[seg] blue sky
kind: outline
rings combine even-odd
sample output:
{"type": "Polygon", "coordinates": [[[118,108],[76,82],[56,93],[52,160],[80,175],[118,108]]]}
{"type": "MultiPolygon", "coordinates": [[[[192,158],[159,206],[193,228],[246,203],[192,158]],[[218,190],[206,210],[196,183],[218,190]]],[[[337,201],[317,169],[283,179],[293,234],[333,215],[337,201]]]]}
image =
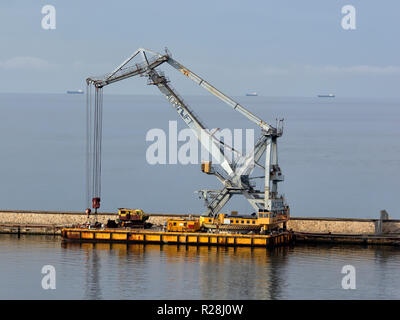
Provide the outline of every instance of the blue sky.
{"type": "MultiPolygon", "coordinates": [[[[161,51],[167,46],[177,60],[228,94],[234,96],[242,95],[252,89],[265,96],[314,96],[320,93],[334,92],[337,96],[350,97],[366,96],[377,97],[399,97],[400,63],[400,45],[398,40],[400,3],[396,1],[323,1],[319,0],[289,1],[224,1],[118,1],[2,0],[0,4],[0,35],[1,39],[0,62],[0,92],[41,92],[62,93],[69,89],[83,88],[86,77],[109,72],[139,47],[161,51]],[[344,30],[341,26],[341,8],[349,3],[356,8],[356,30],[344,30]],[[55,5],[56,11],[56,30],[45,30],[41,29],[42,7],[47,4],[55,5]]],[[[106,93],[137,94],[159,94],[154,88],[148,87],[142,79],[133,79],[107,87],[106,93]]],[[[181,94],[203,94],[198,88],[171,68],[165,67],[166,72],[181,94]]]]}

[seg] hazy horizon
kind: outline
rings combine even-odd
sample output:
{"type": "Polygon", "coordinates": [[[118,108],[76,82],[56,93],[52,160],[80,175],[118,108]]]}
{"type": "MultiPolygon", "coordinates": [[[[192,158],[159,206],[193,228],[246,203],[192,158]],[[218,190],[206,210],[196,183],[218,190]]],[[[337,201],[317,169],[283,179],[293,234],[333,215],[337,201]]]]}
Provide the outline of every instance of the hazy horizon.
{"type": "MultiPolygon", "coordinates": [[[[348,5],[347,1],[324,2],[313,0],[305,2],[275,1],[253,1],[245,5],[239,1],[172,2],[167,5],[141,2],[121,1],[117,4],[107,3],[53,0],[51,4],[56,8],[56,30],[42,30],[41,21],[44,16],[40,11],[47,1],[24,2],[4,1],[0,4],[0,36],[4,44],[0,53],[0,93],[61,93],[68,90],[85,89],[85,80],[88,76],[109,73],[140,46],[161,52],[168,46],[174,58],[230,96],[239,96],[254,90],[261,96],[311,97],[320,94],[334,93],[338,97],[400,97],[398,86],[400,80],[399,43],[395,41],[400,23],[397,16],[400,9],[400,2],[388,1],[379,5],[375,2],[355,0],[350,4],[356,8],[356,30],[344,30],[341,25],[343,6],[348,5]]],[[[104,93],[131,94],[154,94],[142,79],[131,79],[107,87],[104,93]]],[[[168,66],[161,66],[181,94],[202,94],[202,90],[168,66]]]]}

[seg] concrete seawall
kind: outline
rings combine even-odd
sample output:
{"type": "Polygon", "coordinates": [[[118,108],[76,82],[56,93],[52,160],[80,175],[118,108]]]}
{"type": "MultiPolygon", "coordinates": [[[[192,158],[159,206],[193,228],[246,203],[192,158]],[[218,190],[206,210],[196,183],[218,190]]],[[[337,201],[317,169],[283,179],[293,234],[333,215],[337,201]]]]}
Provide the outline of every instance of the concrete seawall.
{"type": "MultiPolygon", "coordinates": [[[[81,224],[86,222],[87,220],[86,214],[81,212],[65,211],[40,211],[4,210],[0,212],[0,224],[29,225],[50,225],[60,227],[70,226],[74,224],[81,224]]],[[[180,216],[187,216],[185,215],[157,214],[150,214],[149,222],[158,225],[163,225],[171,216],[175,217],[180,216]]],[[[119,215],[116,213],[97,213],[97,220],[101,223],[106,223],[110,219],[116,219],[119,215]]],[[[95,216],[91,215],[91,219],[95,216]]]]}
{"type": "MultiPolygon", "coordinates": [[[[334,234],[363,235],[400,233],[400,220],[360,219],[332,218],[314,218],[292,217],[288,224],[288,228],[296,232],[303,233],[334,234]]],[[[81,212],[41,211],[32,211],[4,210],[0,212],[0,233],[5,233],[14,232],[19,229],[21,233],[37,233],[58,234],[62,227],[85,223],[87,219],[85,214],[81,212]]],[[[170,217],[185,216],[187,215],[158,214],[154,213],[150,215],[149,221],[155,225],[163,225],[170,217]]],[[[117,213],[98,213],[98,221],[102,223],[106,223],[108,219],[117,219],[117,213]]]]}
{"type": "Polygon", "coordinates": [[[292,230],[296,232],[313,233],[323,233],[346,234],[374,234],[379,233],[379,220],[371,219],[357,219],[335,218],[312,218],[294,217],[289,220],[287,227],[292,230]]]}

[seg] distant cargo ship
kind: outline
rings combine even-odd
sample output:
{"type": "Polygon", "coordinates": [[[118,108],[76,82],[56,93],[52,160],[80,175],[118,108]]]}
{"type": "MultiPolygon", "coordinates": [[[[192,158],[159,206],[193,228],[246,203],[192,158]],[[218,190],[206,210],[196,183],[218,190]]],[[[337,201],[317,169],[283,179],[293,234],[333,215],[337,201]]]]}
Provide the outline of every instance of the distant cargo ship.
{"type": "Polygon", "coordinates": [[[247,96],[258,96],[257,92],[250,92],[245,95],[247,96]]]}
{"type": "Polygon", "coordinates": [[[323,98],[331,98],[335,97],[335,95],[331,93],[330,94],[324,95],[318,95],[318,97],[323,98]]]}
{"type": "Polygon", "coordinates": [[[84,91],[80,89],[78,90],[69,90],[68,89],[67,94],[83,94],[84,92],[84,91]]]}

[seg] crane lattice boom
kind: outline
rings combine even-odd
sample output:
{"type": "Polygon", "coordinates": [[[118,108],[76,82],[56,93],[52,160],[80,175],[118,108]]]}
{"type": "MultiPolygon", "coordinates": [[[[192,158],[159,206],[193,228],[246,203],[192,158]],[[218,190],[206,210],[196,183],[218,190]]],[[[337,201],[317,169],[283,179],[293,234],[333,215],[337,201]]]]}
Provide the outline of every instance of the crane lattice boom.
{"type": "Polygon", "coordinates": [[[136,51],[114,70],[110,73],[100,77],[91,77],[87,79],[87,112],[88,116],[87,145],[87,178],[88,202],[92,201],[92,207],[96,210],[100,207],[101,177],[102,95],[103,87],[134,76],[146,76],[149,84],[155,85],[172,105],[182,119],[194,133],[202,145],[211,154],[214,159],[218,159],[223,171],[219,170],[214,164],[207,173],[215,175],[223,184],[223,188],[219,191],[211,190],[201,190],[200,193],[205,200],[208,215],[216,215],[234,194],[243,194],[256,211],[278,213],[289,210],[282,195],[278,195],[277,184],[284,179],[278,164],[277,147],[277,138],[282,135],[282,119],[278,122],[277,127],[273,127],[249,111],[244,107],[217,89],[205,80],[175,60],[167,50],[162,54],[141,48],[136,51]],[[168,64],[221,100],[261,128],[261,136],[257,141],[252,152],[245,155],[239,154],[233,162],[228,159],[225,154],[225,148],[236,151],[225,143],[219,140],[207,130],[205,126],[193,111],[183,100],[172,86],[162,72],[156,69],[164,63],[168,64]],[[255,190],[249,180],[259,177],[250,177],[255,164],[265,170],[265,187],[263,191],[255,190]],[[265,152],[265,166],[260,165],[259,161],[265,152]],[[137,56],[142,56],[142,61],[137,62],[137,56]],[[92,87],[94,87],[94,100],[92,96],[92,87]]]}

